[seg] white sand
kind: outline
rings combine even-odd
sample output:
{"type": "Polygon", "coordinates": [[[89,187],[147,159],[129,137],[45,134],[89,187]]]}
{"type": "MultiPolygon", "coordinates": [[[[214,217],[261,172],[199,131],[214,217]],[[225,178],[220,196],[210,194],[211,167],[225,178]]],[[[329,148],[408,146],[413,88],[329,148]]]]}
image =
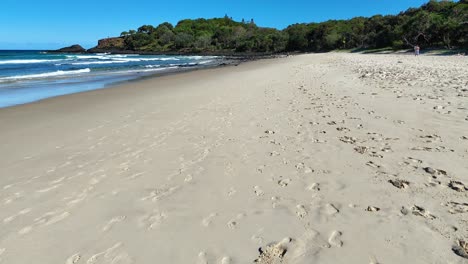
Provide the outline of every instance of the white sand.
{"type": "Polygon", "coordinates": [[[468,263],[468,259],[455,254],[466,254],[462,243],[468,239],[468,58],[387,55],[318,54],[247,63],[239,66],[187,73],[141,81],[115,88],[55,98],[32,104],[0,110],[0,263],[13,264],[107,264],[197,263],[201,264],[268,263],[468,263]]]}

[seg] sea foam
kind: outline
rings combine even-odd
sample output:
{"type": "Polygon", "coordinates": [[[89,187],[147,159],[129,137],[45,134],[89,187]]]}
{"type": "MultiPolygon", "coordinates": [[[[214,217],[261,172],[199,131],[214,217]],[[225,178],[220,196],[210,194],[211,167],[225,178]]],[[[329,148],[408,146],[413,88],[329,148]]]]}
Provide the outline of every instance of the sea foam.
{"type": "Polygon", "coordinates": [[[22,75],[8,77],[0,78],[0,82],[20,80],[34,79],[51,77],[64,76],[72,75],[76,75],[84,73],[89,73],[91,70],[88,68],[84,69],[67,71],[60,71],[62,70],[57,71],[38,74],[22,75]]]}
{"type": "Polygon", "coordinates": [[[51,62],[62,61],[60,60],[43,60],[32,59],[28,60],[0,60],[0,64],[23,64],[40,63],[44,63],[51,62]]]}

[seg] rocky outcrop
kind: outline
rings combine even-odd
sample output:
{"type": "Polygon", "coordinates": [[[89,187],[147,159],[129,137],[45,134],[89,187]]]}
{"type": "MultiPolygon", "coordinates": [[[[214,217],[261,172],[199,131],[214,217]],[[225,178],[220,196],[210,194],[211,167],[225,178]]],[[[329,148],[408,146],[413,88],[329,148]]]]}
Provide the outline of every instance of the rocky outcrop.
{"type": "Polygon", "coordinates": [[[56,50],[50,52],[54,52],[73,53],[84,53],[87,51],[81,46],[76,44],[71,46],[62,48],[57,50],[56,50]]]}
{"type": "Polygon", "coordinates": [[[107,38],[99,40],[97,46],[87,51],[90,52],[109,52],[120,51],[124,50],[124,38],[120,37],[113,37],[111,38],[107,38]]]}

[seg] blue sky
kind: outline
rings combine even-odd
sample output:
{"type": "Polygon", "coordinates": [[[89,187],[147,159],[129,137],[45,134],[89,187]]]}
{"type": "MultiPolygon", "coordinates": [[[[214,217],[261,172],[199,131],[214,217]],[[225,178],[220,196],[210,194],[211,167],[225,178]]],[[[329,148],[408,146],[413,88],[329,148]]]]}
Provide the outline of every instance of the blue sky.
{"type": "Polygon", "coordinates": [[[429,0],[328,0],[324,1],[304,0],[195,0],[189,1],[181,0],[177,1],[143,0],[79,0],[75,1],[53,0],[1,0],[0,13],[0,49],[53,49],[73,44],[80,44],[87,48],[97,45],[97,39],[118,35],[124,30],[135,29],[144,24],[156,25],[166,21],[173,23],[185,18],[204,18],[221,17],[227,14],[237,20],[254,18],[257,25],[282,29],[291,24],[301,22],[318,22],[330,19],[344,19],[356,16],[371,16],[375,14],[395,14],[410,7],[418,7],[429,0]]]}

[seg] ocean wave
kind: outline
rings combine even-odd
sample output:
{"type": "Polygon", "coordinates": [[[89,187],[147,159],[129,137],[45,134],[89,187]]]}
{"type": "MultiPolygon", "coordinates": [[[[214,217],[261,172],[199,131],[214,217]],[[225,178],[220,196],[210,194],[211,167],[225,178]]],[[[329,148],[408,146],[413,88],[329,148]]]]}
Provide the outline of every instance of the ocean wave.
{"type": "Polygon", "coordinates": [[[60,71],[50,72],[39,74],[21,75],[8,77],[0,78],[0,82],[10,81],[25,80],[42,78],[53,77],[63,76],[74,75],[85,73],[89,73],[91,70],[88,68],[84,69],[67,71],[60,71]]]}
{"type": "Polygon", "coordinates": [[[207,64],[212,62],[215,60],[206,60],[208,61],[202,61],[198,63],[200,64],[207,64]]]}
{"type": "Polygon", "coordinates": [[[106,55],[67,55],[65,56],[69,59],[102,59],[106,58],[106,55]]]}
{"type": "Polygon", "coordinates": [[[215,59],[220,57],[218,56],[183,56],[184,59],[201,60],[208,59],[215,59]]]}
{"type": "Polygon", "coordinates": [[[178,66],[172,66],[170,67],[158,67],[142,69],[128,70],[124,71],[110,72],[110,74],[122,74],[137,73],[154,72],[162,71],[167,70],[171,70],[181,68],[178,66]]]}
{"type": "Polygon", "coordinates": [[[106,61],[99,61],[81,62],[74,62],[70,63],[58,64],[59,65],[68,65],[66,64],[73,65],[91,65],[106,64],[121,63],[125,63],[128,61],[121,61],[110,60],[106,61]]]}
{"type": "Polygon", "coordinates": [[[170,58],[111,58],[114,60],[119,61],[132,62],[136,62],[153,61],[178,61],[181,59],[173,57],[168,57],[170,58]]]}
{"type": "Polygon", "coordinates": [[[38,63],[42,63],[53,62],[60,61],[60,59],[56,60],[42,60],[34,59],[31,59],[27,60],[0,60],[0,64],[27,64],[38,63]]]}
{"type": "Polygon", "coordinates": [[[148,72],[160,71],[174,69],[180,68],[177,66],[172,66],[171,67],[155,68],[149,69],[135,70],[131,70],[125,72],[127,73],[131,73],[148,72]]]}
{"type": "Polygon", "coordinates": [[[166,58],[126,58],[122,57],[112,58],[108,58],[102,57],[104,58],[99,58],[99,61],[89,61],[73,62],[75,61],[56,64],[57,65],[95,65],[104,64],[123,63],[140,62],[161,61],[167,61],[171,60],[176,61],[180,59],[166,58]]]}

